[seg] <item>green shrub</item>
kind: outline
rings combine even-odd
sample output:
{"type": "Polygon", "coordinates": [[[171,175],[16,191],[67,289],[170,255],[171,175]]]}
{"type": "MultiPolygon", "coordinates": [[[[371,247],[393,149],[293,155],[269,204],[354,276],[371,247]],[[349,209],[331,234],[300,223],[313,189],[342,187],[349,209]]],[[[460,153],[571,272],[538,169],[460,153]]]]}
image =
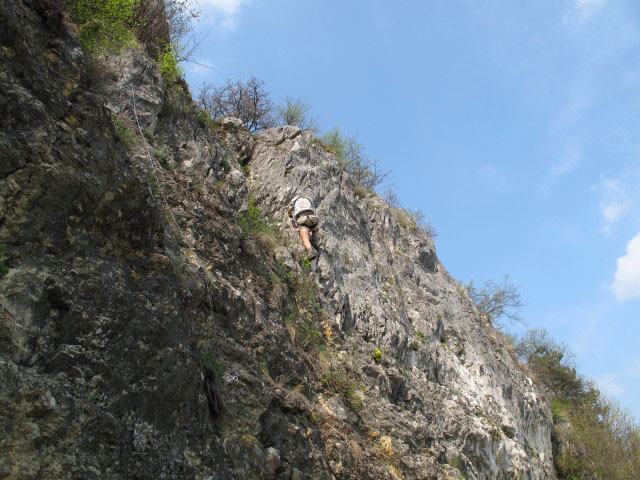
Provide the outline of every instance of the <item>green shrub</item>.
{"type": "Polygon", "coordinates": [[[165,48],[160,51],[156,60],[156,66],[167,82],[174,82],[183,75],[183,71],[179,64],[177,52],[175,46],[170,44],[165,46],[165,48]]]}
{"type": "Polygon", "coordinates": [[[198,352],[202,365],[216,373],[218,377],[222,377],[224,370],[224,366],[222,362],[217,358],[213,354],[208,347],[203,344],[205,343],[200,343],[198,352]]]}
{"type": "Polygon", "coordinates": [[[295,99],[287,96],[284,100],[284,104],[275,107],[276,117],[277,121],[285,125],[298,126],[301,130],[317,132],[318,128],[317,121],[309,116],[310,106],[300,99],[301,98],[295,99]]]}
{"type": "Polygon", "coordinates": [[[356,413],[363,407],[363,402],[356,392],[356,382],[348,376],[347,372],[341,369],[336,370],[332,368],[324,376],[322,380],[326,387],[331,391],[339,395],[344,401],[346,406],[356,413]]]}
{"type": "Polygon", "coordinates": [[[373,358],[375,363],[380,363],[382,356],[382,352],[377,347],[374,351],[373,358]]]}
{"type": "Polygon", "coordinates": [[[248,201],[248,207],[246,211],[236,216],[237,222],[244,234],[250,235],[257,233],[274,233],[274,228],[271,222],[265,219],[265,217],[260,208],[255,205],[255,199],[249,194],[248,201]]]}
{"type": "Polygon", "coordinates": [[[130,46],[134,43],[134,36],[129,27],[139,0],[67,0],[70,16],[77,26],[80,41],[84,49],[89,52],[99,54],[111,51],[117,52],[122,48],[130,46]]]}
{"type": "Polygon", "coordinates": [[[128,125],[126,121],[115,113],[111,112],[111,119],[117,136],[127,151],[131,151],[134,147],[136,143],[136,139],[135,134],[132,128],[128,125]]]}
{"type": "MultiPolygon", "coordinates": [[[[379,161],[370,159],[365,153],[363,145],[358,141],[356,136],[349,137],[345,137],[337,126],[335,127],[320,138],[321,144],[325,149],[337,157],[343,169],[350,174],[356,185],[361,187],[365,191],[374,191],[379,188],[388,178],[390,171],[384,171],[379,168],[379,161]]],[[[360,193],[356,192],[357,196],[363,193],[360,189],[360,193]]]]}
{"type": "Polygon", "coordinates": [[[155,157],[160,160],[166,160],[168,157],[168,149],[166,145],[165,145],[158,149],[153,149],[152,152],[154,156],[155,157]]]}

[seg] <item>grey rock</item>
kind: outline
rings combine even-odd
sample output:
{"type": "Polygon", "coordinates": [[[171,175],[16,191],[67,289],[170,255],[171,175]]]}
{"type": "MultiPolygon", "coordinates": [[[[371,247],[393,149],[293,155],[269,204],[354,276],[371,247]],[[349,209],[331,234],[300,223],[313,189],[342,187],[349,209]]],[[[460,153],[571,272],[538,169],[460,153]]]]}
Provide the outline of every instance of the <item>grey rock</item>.
{"type": "Polygon", "coordinates": [[[114,75],[101,85],[89,85],[86,61],[72,32],[50,31],[35,0],[8,0],[0,12],[0,110],[4,121],[0,136],[0,239],[10,271],[0,279],[0,427],[3,432],[0,473],[11,478],[194,478],[223,479],[280,478],[445,479],[461,473],[466,479],[554,479],[550,434],[551,416],[548,403],[508,354],[438,259],[433,241],[425,233],[407,226],[398,212],[376,196],[357,197],[353,180],[311,134],[290,126],[270,129],[253,138],[235,119],[203,125],[192,106],[189,92],[178,83],[165,85],[142,49],[107,59],[114,75]],[[320,258],[315,276],[301,262],[302,245],[283,212],[294,193],[312,196],[321,218],[320,258]],[[130,86],[139,94],[136,110],[147,132],[127,151],[115,132],[109,110],[131,119],[130,86]],[[242,231],[237,222],[246,212],[250,191],[265,218],[276,224],[281,240],[242,231]]]}

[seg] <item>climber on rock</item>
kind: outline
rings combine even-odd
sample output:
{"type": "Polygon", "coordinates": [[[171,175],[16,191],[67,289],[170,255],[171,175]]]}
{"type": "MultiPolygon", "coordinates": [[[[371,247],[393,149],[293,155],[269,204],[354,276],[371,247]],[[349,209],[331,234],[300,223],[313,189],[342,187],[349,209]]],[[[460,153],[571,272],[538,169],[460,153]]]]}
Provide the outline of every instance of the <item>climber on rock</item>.
{"type": "Polygon", "coordinates": [[[318,246],[319,228],[318,230],[319,219],[315,212],[313,203],[308,197],[300,196],[295,196],[290,202],[288,210],[288,215],[292,220],[292,227],[297,228],[309,260],[315,259],[318,255],[317,250],[318,246]],[[311,235],[308,234],[311,230],[311,235]]]}

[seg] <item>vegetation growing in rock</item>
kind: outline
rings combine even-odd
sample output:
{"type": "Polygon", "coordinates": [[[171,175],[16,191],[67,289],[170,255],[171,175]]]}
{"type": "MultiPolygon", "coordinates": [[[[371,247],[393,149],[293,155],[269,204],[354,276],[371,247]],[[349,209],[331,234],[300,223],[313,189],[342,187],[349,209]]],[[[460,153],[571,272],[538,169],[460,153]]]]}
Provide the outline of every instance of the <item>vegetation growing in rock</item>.
{"type": "Polygon", "coordinates": [[[136,143],[136,136],[133,129],[129,126],[126,120],[113,112],[110,112],[111,119],[117,136],[127,151],[131,151],[134,147],[136,143]]]}
{"type": "Polygon", "coordinates": [[[156,62],[158,69],[167,81],[176,81],[178,77],[183,76],[183,71],[179,64],[177,50],[176,46],[172,44],[167,44],[160,52],[157,57],[156,62]]]}
{"type": "Polygon", "coordinates": [[[343,169],[350,174],[355,183],[360,186],[369,191],[374,191],[384,186],[387,181],[391,171],[381,169],[378,160],[371,159],[365,154],[364,147],[358,140],[356,136],[347,137],[341,131],[339,127],[335,127],[323,135],[320,139],[325,148],[337,157],[343,169]]]}
{"type": "Polygon", "coordinates": [[[109,51],[117,51],[133,44],[135,38],[130,27],[134,17],[134,12],[139,2],[138,0],[74,0],[68,2],[69,12],[78,29],[79,38],[86,51],[94,53],[105,53],[109,51]]]}
{"type": "Polygon", "coordinates": [[[426,214],[421,209],[413,210],[403,207],[396,193],[391,189],[387,189],[382,196],[382,197],[392,209],[393,212],[398,223],[402,228],[414,229],[420,229],[431,238],[437,237],[437,233],[434,227],[426,217],[426,214]]]}
{"type": "Polygon", "coordinates": [[[276,122],[272,114],[274,107],[269,94],[264,85],[264,81],[253,76],[245,82],[238,80],[234,81],[228,80],[224,85],[216,87],[209,83],[203,83],[197,98],[198,105],[210,114],[214,120],[225,116],[232,116],[241,119],[248,130],[252,133],[274,126],[276,122]]]}
{"type": "Polygon", "coordinates": [[[373,358],[375,362],[376,363],[380,363],[380,362],[382,358],[382,352],[377,347],[374,351],[373,358]]]}
{"type": "Polygon", "coordinates": [[[529,374],[550,399],[554,423],[554,459],[558,478],[567,480],[595,478],[627,480],[640,478],[640,428],[628,412],[602,394],[593,382],[587,380],[577,373],[574,356],[567,346],[556,342],[545,329],[532,329],[514,344],[516,357],[525,364],[529,374]]]}
{"type": "MultiPolygon", "coordinates": [[[[244,235],[258,240],[268,251],[273,252],[277,244],[280,243],[280,238],[273,224],[273,221],[265,215],[255,203],[253,196],[248,195],[248,206],[246,211],[237,214],[236,219],[237,223],[240,227],[244,235]]],[[[222,159],[227,162],[228,166],[228,161],[222,159]]]]}
{"type": "Polygon", "coordinates": [[[352,378],[348,374],[344,369],[332,366],[322,379],[327,388],[337,393],[343,400],[347,406],[355,412],[358,412],[363,406],[363,402],[356,392],[357,382],[352,378]]]}
{"type": "Polygon", "coordinates": [[[510,282],[507,274],[500,283],[490,280],[484,283],[481,287],[477,287],[473,281],[469,282],[465,287],[470,297],[482,315],[484,315],[490,323],[497,321],[503,316],[510,320],[522,323],[522,318],[519,313],[524,304],[521,297],[518,287],[510,282]]]}
{"type": "Polygon", "coordinates": [[[310,131],[314,133],[318,131],[319,127],[316,119],[311,117],[309,114],[311,107],[299,98],[295,99],[286,95],[283,104],[276,106],[275,110],[277,122],[286,125],[296,126],[303,130],[310,131]]]}

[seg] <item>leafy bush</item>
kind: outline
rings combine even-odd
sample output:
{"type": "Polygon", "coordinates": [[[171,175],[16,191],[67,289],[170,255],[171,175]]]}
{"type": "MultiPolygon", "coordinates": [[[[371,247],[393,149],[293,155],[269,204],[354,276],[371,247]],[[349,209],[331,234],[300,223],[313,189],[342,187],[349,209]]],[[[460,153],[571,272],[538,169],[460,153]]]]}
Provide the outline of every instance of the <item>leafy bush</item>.
{"type": "Polygon", "coordinates": [[[566,346],[555,341],[545,329],[532,329],[515,343],[515,355],[524,362],[539,388],[549,397],[554,425],[554,461],[558,478],[562,480],[588,479],[597,478],[619,480],[628,480],[640,478],[640,429],[629,413],[613,401],[606,398],[591,381],[586,380],[577,373],[573,354],[566,346]]]}
{"type": "Polygon", "coordinates": [[[345,370],[331,368],[324,376],[322,380],[326,387],[340,396],[348,407],[354,412],[358,412],[363,406],[363,402],[356,392],[356,382],[350,378],[345,370]]]}
{"type": "Polygon", "coordinates": [[[356,184],[370,191],[374,191],[382,186],[383,183],[387,181],[391,171],[380,169],[378,161],[368,158],[365,153],[363,145],[358,141],[356,136],[349,137],[345,137],[337,126],[323,135],[320,139],[325,149],[334,154],[339,160],[344,170],[349,173],[356,184]]]}
{"type": "Polygon", "coordinates": [[[111,112],[111,119],[117,136],[127,151],[131,151],[134,147],[136,143],[136,137],[133,129],[128,125],[126,121],[115,113],[111,112]]]}
{"type": "Polygon", "coordinates": [[[110,51],[118,51],[123,48],[132,45],[134,41],[134,36],[130,28],[139,0],[68,0],[68,7],[72,20],[76,23],[81,44],[86,51],[98,54],[110,51]]]}
{"type": "Polygon", "coordinates": [[[380,363],[382,358],[382,351],[377,348],[374,351],[373,358],[375,363],[380,363]]]}
{"type": "Polygon", "coordinates": [[[167,44],[160,52],[157,57],[156,62],[158,69],[167,81],[175,81],[179,77],[183,75],[183,71],[179,64],[175,45],[171,44],[167,44]]]}
{"type": "Polygon", "coordinates": [[[399,199],[394,191],[390,189],[387,189],[382,196],[382,197],[393,210],[398,223],[402,228],[419,229],[428,235],[432,239],[437,237],[437,232],[430,222],[426,218],[425,214],[421,209],[413,210],[402,207],[399,199]]]}
{"type": "Polygon", "coordinates": [[[285,125],[297,126],[302,130],[307,130],[315,133],[319,129],[316,119],[309,117],[310,106],[303,102],[301,98],[295,99],[287,96],[284,100],[284,104],[276,106],[276,121],[285,125]]]}
{"type": "Polygon", "coordinates": [[[259,233],[270,233],[274,232],[274,228],[271,222],[265,220],[264,215],[261,211],[260,208],[255,205],[255,199],[249,194],[248,203],[248,207],[246,211],[236,216],[237,222],[244,234],[249,235],[259,233]]]}

